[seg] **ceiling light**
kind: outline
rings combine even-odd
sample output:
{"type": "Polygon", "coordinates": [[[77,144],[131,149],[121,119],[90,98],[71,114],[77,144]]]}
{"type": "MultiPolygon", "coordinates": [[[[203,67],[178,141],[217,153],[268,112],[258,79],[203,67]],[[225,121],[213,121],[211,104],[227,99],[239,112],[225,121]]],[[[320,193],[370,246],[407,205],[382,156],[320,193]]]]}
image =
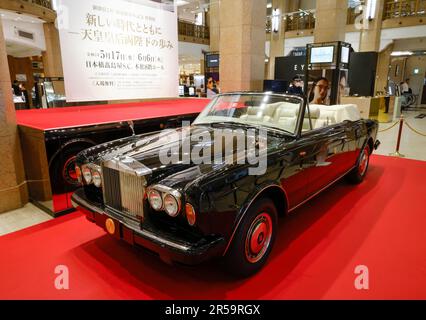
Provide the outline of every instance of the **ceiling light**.
{"type": "Polygon", "coordinates": [[[391,56],[402,56],[413,55],[414,53],[410,51],[395,51],[391,53],[391,56]]]}
{"type": "Polygon", "coordinates": [[[266,7],[269,9],[270,8],[272,8],[272,3],[268,3],[266,7]]]}
{"type": "Polygon", "coordinates": [[[177,0],[176,2],[176,6],[179,6],[177,7],[189,4],[189,2],[184,0],[177,0]]]}
{"type": "Polygon", "coordinates": [[[376,12],[376,0],[368,0],[367,5],[366,15],[367,19],[371,20],[375,18],[376,12]]]}

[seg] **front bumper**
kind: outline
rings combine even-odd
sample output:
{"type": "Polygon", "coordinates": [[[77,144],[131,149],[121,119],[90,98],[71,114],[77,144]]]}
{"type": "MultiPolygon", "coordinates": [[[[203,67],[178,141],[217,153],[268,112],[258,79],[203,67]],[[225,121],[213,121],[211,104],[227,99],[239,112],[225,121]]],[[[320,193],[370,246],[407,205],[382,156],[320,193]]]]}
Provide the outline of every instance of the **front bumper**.
{"type": "Polygon", "coordinates": [[[85,199],[83,190],[79,189],[73,194],[71,199],[74,207],[86,215],[88,220],[95,223],[107,231],[105,222],[109,219],[113,220],[115,225],[115,231],[112,235],[118,239],[124,240],[130,244],[143,247],[159,255],[161,259],[167,263],[177,262],[188,265],[195,265],[215,257],[221,256],[225,248],[226,243],[223,237],[211,237],[201,240],[196,243],[189,243],[176,238],[171,234],[167,234],[161,230],[157,230],[151,224],[148,228],[142,227],[138,223],[123,216],[106,211],[99,207],[91,204],[85,199]]]}

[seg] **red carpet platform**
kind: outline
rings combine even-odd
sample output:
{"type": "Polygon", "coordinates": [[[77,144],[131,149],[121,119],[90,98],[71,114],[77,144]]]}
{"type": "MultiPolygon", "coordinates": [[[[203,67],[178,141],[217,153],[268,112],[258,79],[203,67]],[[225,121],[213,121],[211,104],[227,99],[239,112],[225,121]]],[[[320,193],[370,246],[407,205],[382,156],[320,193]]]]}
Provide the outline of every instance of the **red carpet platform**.
{"type": "Polygon", "coordinates": [[[133,120],[137,120],[176,116],[180,115],[200,113],[211,99],[183,98],[149,102],[144,102],[121,104],[58,108],[48,109],[41,109],[23,110],[17,111],[17,124],[41,130],[48,130],[95,125],[133,120]]]}
{"type": "Polygon", "coordinates": [[[279,233],[275,247],[266,267],[258,274],[251,278],[237,281],[223,274],[217,263],[194,267],[168,266],[155,257],[113,239],[78,213],[73,214],[0,238],[0,299],[426,299],[426,212],[425,208],[426,190],[426,162],[374,156],[366,181],[355,187],[341,181],[295,212],[291,217],[280,222],[279,233]],[[69,268],[70,286],[69,291],[59,291],[54,288],[55,270],[56,265],[65,265],[69,268]],[[354,288],[355,268],[358,264],[369,267],[369,290],[359,291],[354,288]]]}

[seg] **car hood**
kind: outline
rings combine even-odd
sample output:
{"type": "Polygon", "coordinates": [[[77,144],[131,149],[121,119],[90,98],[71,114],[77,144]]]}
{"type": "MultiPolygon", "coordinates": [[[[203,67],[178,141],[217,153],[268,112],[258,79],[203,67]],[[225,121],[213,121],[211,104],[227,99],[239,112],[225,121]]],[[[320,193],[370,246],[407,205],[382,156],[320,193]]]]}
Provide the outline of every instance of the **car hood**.
{"type": "MultiPolygon", "coordinates": [[[[206,177],[220,174],[228,169],[240,166],[251,166],[245,161],[244,150],[242,154],[238,146],[236,137],[229,139],[221,138],[222,149],[217,147],[218,143],[213,138],[220,128],[214,128],[209,125],[195,125],[195,126],[166,130],[147,135],[135,136],[115,141],[94,147],[85,151],[79,155],[78,162],[91,162],[99,164],[106,161],[115,161],[125,163],[137,163],[136,167],[142,171],[147,180],[148,184],[160,183],[173,188],[182,189],[189,183],[194,184],[201,184],[206,177]],[[203,159],[196,161],[190,155],[197,154],[205,156],[211,160],[200,163],[203,159]],[[211,141],[207,140],[210,136],[211,141]]],[[[267,131],[266,139],[256,139],[256,151],[260,146],[266,148],[268,154],[284,147],[287,142],[291,141],[293,137],[283,134],[272,133],[267,131]]],[[[246,127],[233,128],[240,131],[239,139],[247,140],[247,136],[258,136],[259,130],[251,131],[246,127]]]]}

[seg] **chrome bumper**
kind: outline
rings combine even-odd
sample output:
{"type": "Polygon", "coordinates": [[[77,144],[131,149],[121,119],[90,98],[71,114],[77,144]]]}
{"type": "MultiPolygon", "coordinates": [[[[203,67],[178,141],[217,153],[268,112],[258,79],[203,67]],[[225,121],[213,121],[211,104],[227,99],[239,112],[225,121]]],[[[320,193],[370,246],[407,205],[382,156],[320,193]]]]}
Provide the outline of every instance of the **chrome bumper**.
{"type": "Polygon", "coordinates": [[[220,237],[211,238],[207,241],[201,241],[198,243],[190,243],[177,239],[173,239],[169,234],[167,238],[162,236],[163,232],[153,232],[149,230],[141,228],[140,222],[132,220],[108,210],[108,212],[88,202],[81,194],[83,190],[79,188],[72,196],[71,201],[73,206],[85,213],[88,219],[105,229],[104,223],[99,223],[100,220],[104,222],[106,218],[110,218],[119,223],[126,229],[133,234],[133,240],[129,243],[139,245],[157,253],[163,261],[170,264],[175,261],[190,265],[198,264],[212,257],[220,256],[223,252],[225,243],[224,238],[220,237]]]}

